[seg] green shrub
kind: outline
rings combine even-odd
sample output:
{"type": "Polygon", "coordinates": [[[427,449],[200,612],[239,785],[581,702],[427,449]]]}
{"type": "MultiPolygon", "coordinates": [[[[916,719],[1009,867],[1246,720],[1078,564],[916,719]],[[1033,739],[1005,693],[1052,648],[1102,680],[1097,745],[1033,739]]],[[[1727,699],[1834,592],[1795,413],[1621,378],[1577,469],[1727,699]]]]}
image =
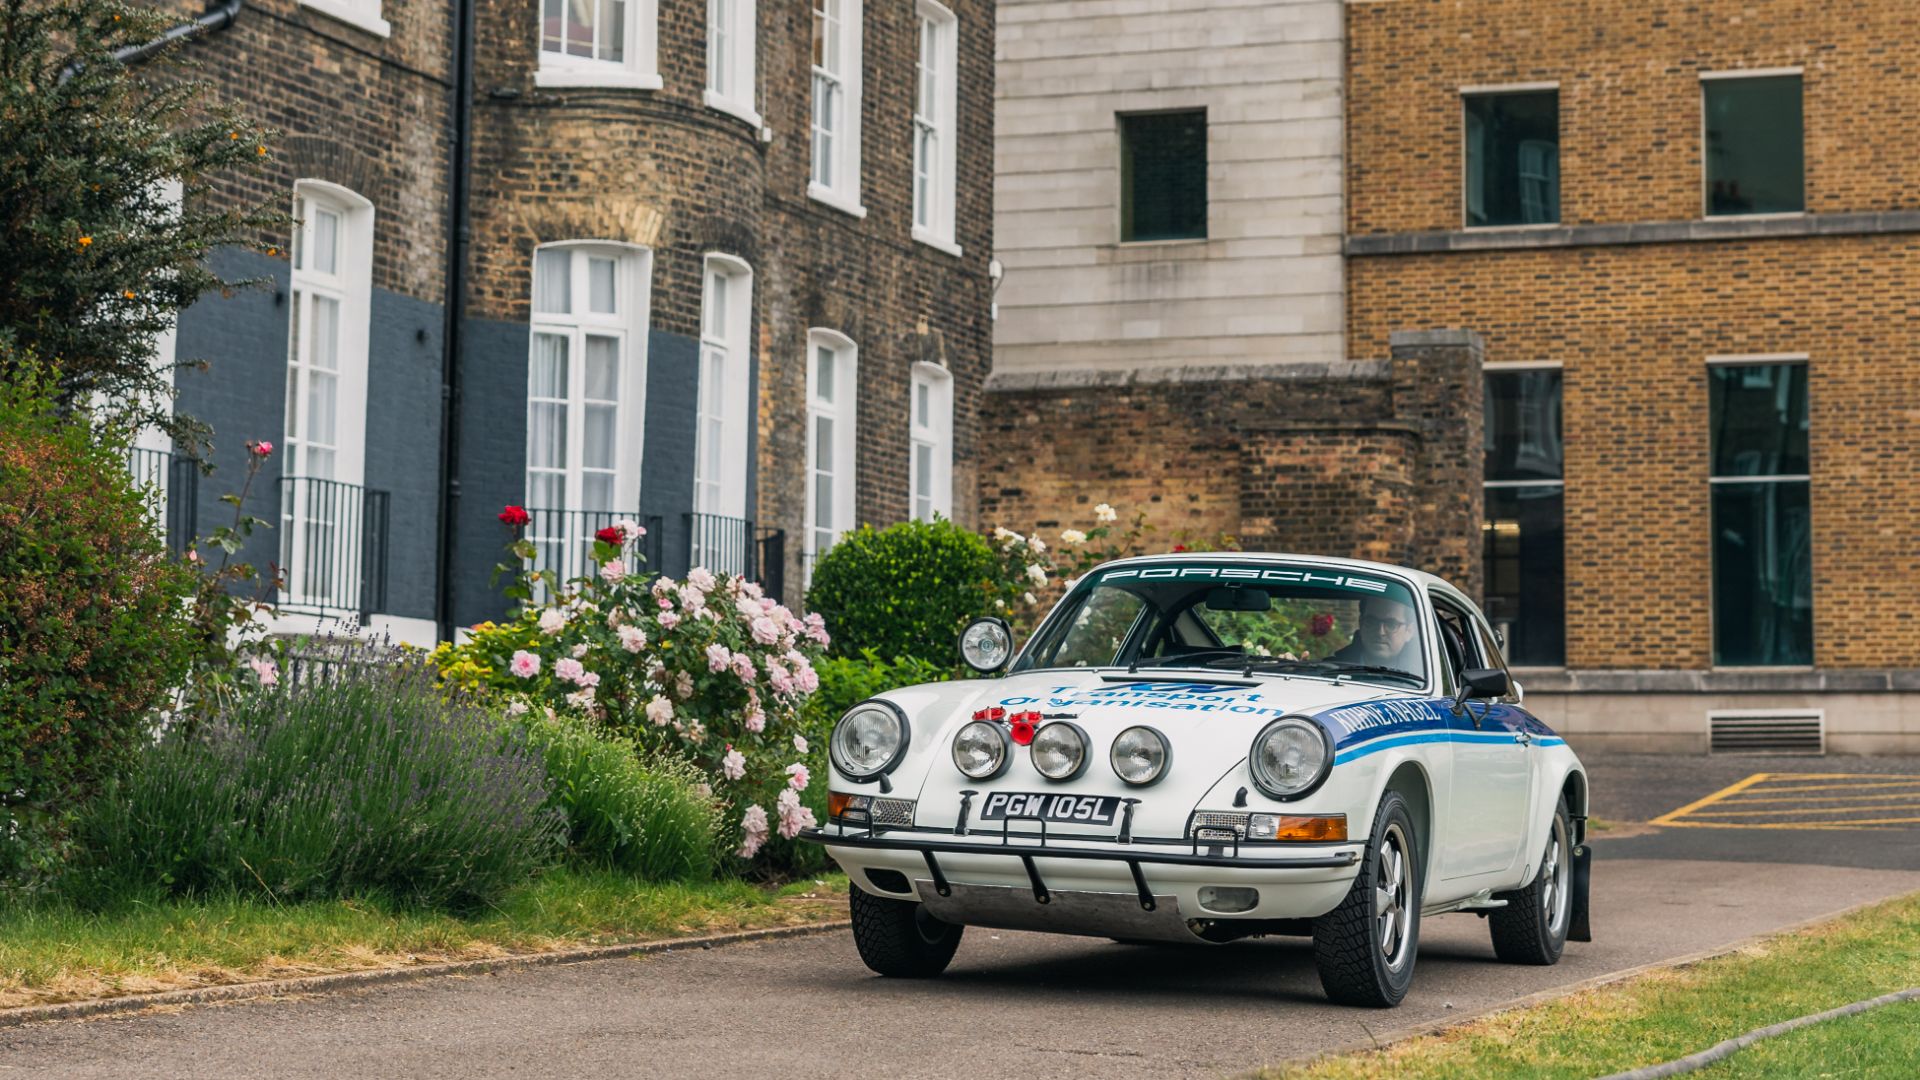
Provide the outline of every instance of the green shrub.
{"type": "Polygon", "coordinates": [[[543,749],[551,793],[548,804],[564,813],[568,825],[570,857],[585,865],[617,869],[651,882],[707,878],[713,868],[721,820],[720,810],[697,767],[683,759],[663,755],[646,761],[631,740],[597,733],[583,721],[563,716],[553,719],[529,713],[526,727],[532,744],[543,749]]]}
{"type": "Polygon", "coordinates": [[[832,637],[832,653],[851,658],[870,652],[876,656],[913,658],[949,668],[958,662],[957,636],[968,620],[986,613],[1000,592],[994,582],[1000,571],[1000,560],[984,539],[946,520],[905,522],[878,530],[866,525],[842,538],[817,562],[806,599],[807,610],[821,614],[832,637]]]}
{"type": "Polygon", "coordinates": [[[61,416],[49,405],[36,376],[0,389],[0,881],[16,880],[29,863],[44,863],[58,851],[58,824],[105,781],[122,771],[150,736],[156,708],[183,676],[188,659],[184,612],[193,577],[166,553],[123,459],[125,444],[96,441],[81,419],[61,416]]]}
{"type": "MultiPolygon", "coordinates": [[[[820,687],[804,701],[801,717],[802,734],[809,744],[806,760],[813,781],[802,794],[802,803],[812,810],[817,821],[825,823],[829,773],[828,742],[835,723],[855,704],[890,690],[921,683],[943,681],[952,677],[951,670],[906,656],[890,663],[876,659],[870,653],[859,658],[829,657],[816,664],[820,687]]],[[[769,863],[794,874],[812,874],[831,868],[831,861],[820,846],[774,836],[767,844],[769,863]]]]}
{"type": "Polygon", "coordinates": [[[563,848],[567,827],[561,812],[546,805],[549,794],[541,752],[518,730],[469,700],[442,697],[431,671],[416,663],[382,665],[334,664],[323,681],[242,695],[196,737],[171,739],[145,753],[137,770],[97,798],[77,820],[74,838],[84,855],[67,876],[68,891],[77,902],[102,905],[133,897],[265,893],[275,901],[379,894],[405,905],[461,908],[490,902],[552,861],[563,848]]]}

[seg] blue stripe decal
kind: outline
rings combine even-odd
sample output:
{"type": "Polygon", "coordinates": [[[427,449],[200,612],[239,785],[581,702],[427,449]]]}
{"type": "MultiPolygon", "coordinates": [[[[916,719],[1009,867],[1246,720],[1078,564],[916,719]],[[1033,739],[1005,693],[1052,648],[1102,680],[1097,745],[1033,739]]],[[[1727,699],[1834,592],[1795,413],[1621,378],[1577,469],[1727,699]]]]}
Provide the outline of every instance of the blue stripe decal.
{"type": "MultiPolygon", "coordinates": [[[[1348,750],[1344,750],[1336,754],[1335,765],[1340,765],[1377,752],[1402,746],[1443,742],[1504,744],[1513,742],[1514,735],[1510,732],[1488,733],[1474,733],[1438,731],[1376,738],[1348,750]]],[[[1564,739],[1548,737],[1536,739],[1535,745],[1543,747],[1565,745],[1564,739]]]]}

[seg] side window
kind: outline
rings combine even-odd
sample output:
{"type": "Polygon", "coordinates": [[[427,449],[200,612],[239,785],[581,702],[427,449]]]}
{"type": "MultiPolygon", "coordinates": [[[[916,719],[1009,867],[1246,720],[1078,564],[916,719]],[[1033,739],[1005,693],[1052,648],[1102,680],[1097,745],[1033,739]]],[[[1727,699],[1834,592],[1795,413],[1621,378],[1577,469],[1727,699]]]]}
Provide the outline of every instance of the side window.
{"type": "MultiPolygon", "coordinates": [[[[1478,643],[1481,659],[1478,666],[1508,670],[1500,645],[1490,629],[1482,619],[1476,618],[1471,621],[1478,643]]],[[[1507,703],[1517,703],[1517,697],[1510,692],[1500,699],[1507,703]]]]}
{"type": "Polygon", "coordinates": [[[1434,597],[1434,606],[1439,626],[1443,658],[1443,688],[1450,694],[1462,684],[1464,671],[1469,668],[1479,666],[1468,619],[1464,612],[1438,597],[1434,597]]]}

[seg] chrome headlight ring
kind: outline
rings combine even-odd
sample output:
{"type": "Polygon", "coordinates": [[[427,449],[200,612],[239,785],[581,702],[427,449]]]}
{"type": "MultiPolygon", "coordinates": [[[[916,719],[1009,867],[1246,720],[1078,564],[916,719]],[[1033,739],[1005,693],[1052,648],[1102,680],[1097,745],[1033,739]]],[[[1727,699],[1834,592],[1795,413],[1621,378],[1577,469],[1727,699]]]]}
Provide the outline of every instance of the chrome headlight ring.
{"type": "MultiPolygon", "coordinates": [[[[1165,777],[1170,770],[1171,756],[1171,744],[1161,732],[1151,727],[1140,725],[1126,728],[1116,736],[1109,752],[1109,762],[1116,776],[1131,787],[1145,787],[1153,785],[1165,777]],[[1123,756],[1122,743],[1135,734],[1152,739],[1153,743],[1138,743],[1139,747],[1150,751],[1157,749],[1160,759],[1156,770],[1137,779],[1129,777],[1119,766],[1123,756]]],[[[1131,756],[1133,751],[1128,749],[1126,756],[1131,756]]]]}
{"type": "Polygon", "coordinates": [[[1301,716],[1285,716],[1261,728],[1249,748],[1248,768],[1255,785],[1263,794],[1280,801],[1298,800],[1312,794],[1325,782],[1334,763],[1336,751],[1331,735],[1323,725],[1301,716]],[[1265,751],[1272,738],[1284,738],[1290,743],[1275,756],[1284,756],[1290,750],[1295,752],[1301,763],[1312,763],[1313,767],[1305,783],[1290,784],[1269,772],[1265,751]],[[1314,763],[1312,756],[1316,748],[1320,758],[1314,763]]]}
{"type": "MultiPolygon", "coordinates": [[[[892,702],[881,699],[869,699],[854,706],[837,722],[829,740],[829,755],[834,768],[850,781],[861,783],[873,780],[889,772],[899,764],[910,744],[910,727],[904,711],[892,702]],[[893,744],[884,757],[863,748],[867,739],[887,739],[890,733],[893,744]]],[[[877,750],[884,746],[883,741],[872,749],[877,750]]]]}
{"type": "Polygon", "coordinates": [[[950,752],[955,768],[972,781],[985,781],[995,779],[1006,772],[1013,758],[1012,742],[1005,728],[989,721],[977,720],[962,726],[955,734],[950,752]],[[969,770],[963,762],[966,756],[991,749],[996,755],[990,770],[977,772],[969,770]]]}
{"type": "Polygon", "coordinates": [[[1085,731],[1077,725],[1066,721],[1052,721],[1039,728],[1029,748],[1029,760],[1043,777],[1053,782],[1070,782],[1084,774],[1090,762],[1091,754],[1091,742],[1085,731]],[[1043,747],[1043,743],[1056,742],[1070,737],[1074,741],[1067,745],[1077,745],[1077,756],[1071,769],[1056,774],[1048,772],[1040,763],[1042,752],[1049,752],[1050,747],[1043,747]]]}

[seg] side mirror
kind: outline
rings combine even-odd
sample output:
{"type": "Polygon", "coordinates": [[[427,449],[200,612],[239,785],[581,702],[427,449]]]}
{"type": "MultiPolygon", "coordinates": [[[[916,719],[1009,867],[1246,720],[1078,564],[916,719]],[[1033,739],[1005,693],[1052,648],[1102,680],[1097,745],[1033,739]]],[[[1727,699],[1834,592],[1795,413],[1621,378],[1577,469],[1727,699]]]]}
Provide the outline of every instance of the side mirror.
{"type": "Polygon", "coordinates": [[[1462,673],[1467,697],[1477,699],[1494,699],[1504,697],[1511,693],[1513,685],[1510,677],[1506,671],[1501,669],[1469,669],[1462,673]]]}
{"type": "Polygon", "coordinates": [[[1005,668],[1013,657],[1013,640],[1010,627],[1004,620],[989,616],[976,619],[963,628],[959,640],[959,649],[964,663],[983,674],[994,674],[1005,668]]]}
{"type": "Polygon", "coordinates": [[[1524,704],[1524,689],[1521,683],[1517,680],[1512,680],[1512,695],[1514,696],[1516,704],[1524,704]]]}

